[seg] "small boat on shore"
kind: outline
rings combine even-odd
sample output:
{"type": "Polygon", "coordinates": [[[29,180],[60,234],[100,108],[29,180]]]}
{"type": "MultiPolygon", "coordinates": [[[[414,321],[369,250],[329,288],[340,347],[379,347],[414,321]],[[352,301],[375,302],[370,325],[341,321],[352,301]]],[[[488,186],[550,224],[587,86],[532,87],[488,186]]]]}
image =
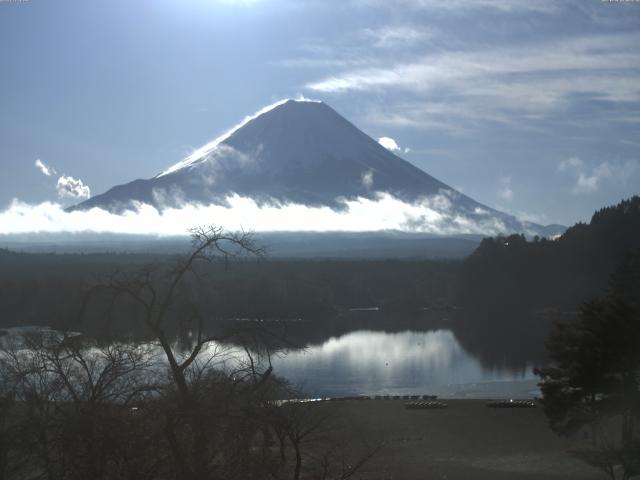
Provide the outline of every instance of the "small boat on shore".
{"type": "Polygon", "coordinates": [[[436,402],[430,401],[432,402],[408,402],[404,404],[405,409],[410,410],[422,410],[443,409],[448,408],[448,405],[442,402],[436,402]]]}
{"type": "Polygon", "coordinates": [[[495,401],[487,403],[487,407],[492,408],[536,408],[536,403],[532,401],[526,400],[516,400],[510,399],[508,400],[495,401]]]}

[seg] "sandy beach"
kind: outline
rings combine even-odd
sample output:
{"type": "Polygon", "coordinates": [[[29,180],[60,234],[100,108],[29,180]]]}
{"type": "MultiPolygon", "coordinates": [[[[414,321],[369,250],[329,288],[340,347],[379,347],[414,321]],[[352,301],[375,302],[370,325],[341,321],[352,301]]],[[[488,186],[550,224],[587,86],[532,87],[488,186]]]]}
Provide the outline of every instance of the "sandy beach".
{"type": "Polygon", "coordinates": [[[381,450],[360,472],[359,478],[416,480],[423,479],[471,480],[532,479],[591,479],[606,478],[603,473],[573,458],[567,451],[589,446],[589,439],[568,439],[557,436],[549,429],[541,407],[526,409],[502,409],[488,408],[486,400],[443,400],[449,408],[437,410],[406,410],[402,400],[377,400],[357,401],[336,401],[344,427],[343,436],[354,446],[366,439],[367,444],[383,444],[381,450]]]}

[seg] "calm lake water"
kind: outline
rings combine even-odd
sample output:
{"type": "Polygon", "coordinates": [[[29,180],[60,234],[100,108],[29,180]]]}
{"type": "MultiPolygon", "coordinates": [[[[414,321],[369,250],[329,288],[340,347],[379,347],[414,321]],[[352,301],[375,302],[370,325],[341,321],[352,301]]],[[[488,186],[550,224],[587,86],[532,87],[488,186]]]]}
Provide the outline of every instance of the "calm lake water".
{"type": "MultiPolygon", "coordinates": [[[[529,398],[539,395],[531,365],[515,368],[506,365],[488,367],[462,347],[452,330],[446,329],[424,331],[407,330],[392,333],[372,330],[356,330],[334,336],[329,336],[317,343],[312,343],[302,350],[294,350],[271,359],[276,374],[287,379],[308,397],[325,397],[355,395],[382,395],[431,394],[449,398],[529,398]]],[[[10,334],[0,338],[0,349],[11,337],[28,332],[39,327],[19,327],[5,330],[10,334]]],[[[235,363],[234,356],[243,354],[232,350],[228,361],[222,360],[221,365],[231,366],[235,363]]]]}
{"type": "Polygon", "coordinates": [[[366,394],[434,394],[445,397],[470,398],[523,398],[537,395],[536,379],[530,366],[516,371],[506,367],[485,368],[479,360],[463,349],[452,331],[443,329],[430,331],[406,331],[394,333],[360,330],[329,338],[321,344],[307,346],[305,350],[292,352],[273,361],[275,372],[314,397],[366,394]]]}

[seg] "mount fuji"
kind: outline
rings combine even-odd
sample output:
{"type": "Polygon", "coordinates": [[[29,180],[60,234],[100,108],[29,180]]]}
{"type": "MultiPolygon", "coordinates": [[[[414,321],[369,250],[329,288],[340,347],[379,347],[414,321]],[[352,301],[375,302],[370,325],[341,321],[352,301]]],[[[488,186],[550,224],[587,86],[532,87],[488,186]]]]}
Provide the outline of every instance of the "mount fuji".
{"type": "Polygon", "coordinates": [[[227,205],[228,198],[234,195],[250,198],[261,206],[299,204],[311,207],[328,207],[337,211],[347,209],[348,202],[363,199],[377,200],[384,194],[405,203],[424,205],[435,211],[476,224],[500,225],[498,230],[548,236],[560,233],[564,228],[555,225],[543,226],[519,220],[513,216],[488,207],[459,192],[396,155],[360,130],[325,103],[305,100],[286,100],[264,109],[224,135],[197,150],[193,154],[152,178],[136,180],[113,188],[70,208],[71,211],[98,208],[117,213],[136,209],[142,204],[152,205],[160,211],[169,208],[180,208],[185,205],[227,205]]]}

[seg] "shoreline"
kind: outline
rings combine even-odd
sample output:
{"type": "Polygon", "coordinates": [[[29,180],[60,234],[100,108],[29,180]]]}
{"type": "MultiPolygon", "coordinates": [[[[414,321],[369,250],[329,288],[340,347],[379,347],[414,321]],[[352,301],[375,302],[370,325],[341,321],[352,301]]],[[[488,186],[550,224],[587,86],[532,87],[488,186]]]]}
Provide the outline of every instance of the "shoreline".
{"type": "MultiPolygon", "coordinates": [[[[475,400],[484,401],[513,399],[518,400],[537,400],[542,396],[538,386],[539,378],[533,379],[477,382],[468,383],[437,385],[424,388],[406,387],[363,393],[354,393],[340,389],[336,389],[333,395],[330,389],[327,394],[310,395],[299,400],[318,400],[366,398],[377,401],[382,399],[376,397],[391,397],[395,400],[408,400],[412,397],[435,396],[441,400],[475,400]]],[[[304,386],[298,388],[304,393],[304,386]]]]}

